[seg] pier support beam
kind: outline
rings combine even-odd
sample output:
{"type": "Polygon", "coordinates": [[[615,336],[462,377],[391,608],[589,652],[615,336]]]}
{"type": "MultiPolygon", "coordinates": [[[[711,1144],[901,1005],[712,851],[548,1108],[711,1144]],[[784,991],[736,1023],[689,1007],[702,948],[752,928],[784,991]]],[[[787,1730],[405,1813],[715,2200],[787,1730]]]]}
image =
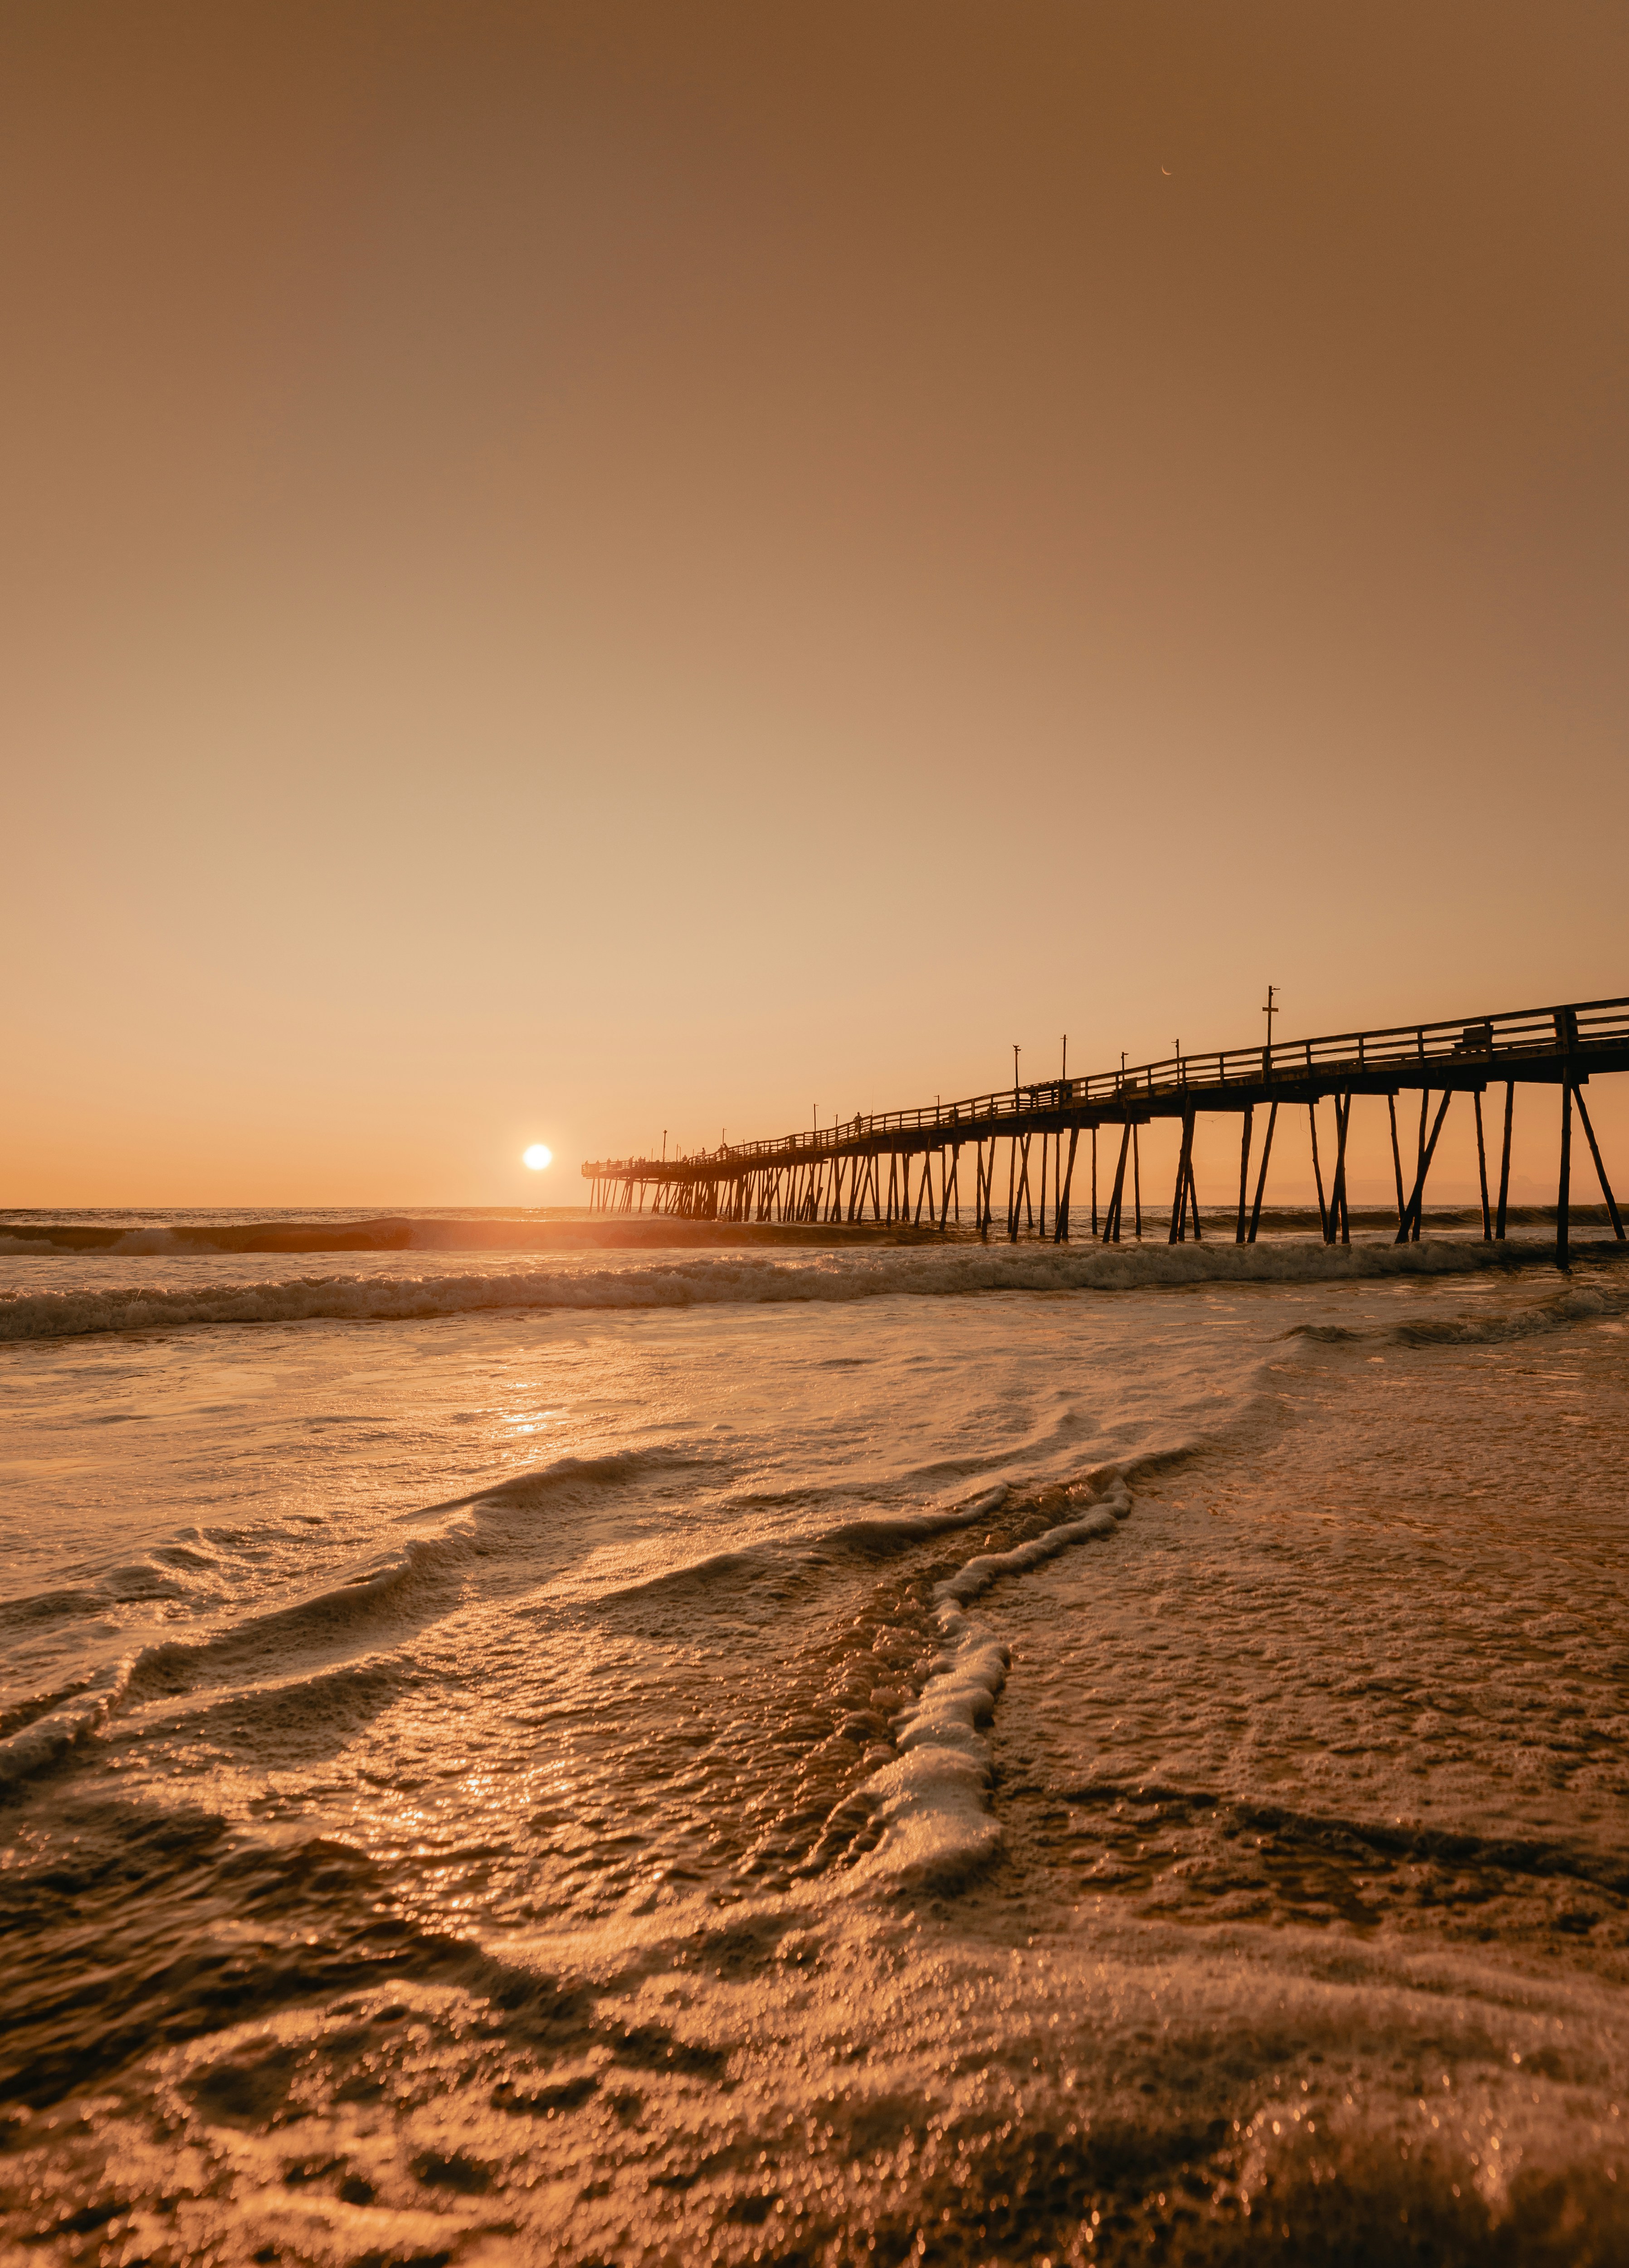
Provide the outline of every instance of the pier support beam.
{"type": "Polygon", "coordinates": [[[1492,1241],[1492,1222],[1486,1168],[1482,1107],[1482,1092],[1479,1088],[1473,1091],[1480,1198],[1484,1241],[1492,1241]]]}
{"type": "Polygon", "coordinates": [[[1195,1115],[1190,1108],[1183,1116],[1181,1141],[1168,1241],[1171,1244],[1185,1241],[1188,1215],[1191,1204],[1196,1241],[1201,1237],[1193,1175],[1192,1156],[1195,1115]]]}
{"type": "Polygon", "coordinates": [[[1134,1128],[1128,1120],[1123,1133],[1114,1182],[1102,1233],[1102,1241],[1119,1243],[1120,1240],[1120,1219],[1128,1152],[1132,1147],[1134,1128]]]}
{"type": "Polygon", "coordinates": [[[1253,1106],[1247,1104],[1242,1116],[1240,1174],[1236,1243],[1242,1244],[1245,1241],[1249,1165],[1252,1130],[1253,1106]]]}
{"type": "Polygon", "coordinates": [[[1264,1141],[1247,1241],[1251,1245],[1257,1241],[1270,1155],[1279,1105],[1276,1099],[1270,1105],[1268,1121],[1264,1141]]]}
{"type": "Polygon", "coordinates": [[[1580,1117],[1589,1145],[1616,1239],[1620,1242],[1625,1241],[1625,1232],[1614,1196],[1609,1182],[1580,1085],[1575,1084],[1574,1089],[1580,1117]]]}
{"type": "Polygon", "coordinates": [[[1336,1121],[1337,1147],[1335,1171],[1332,1186],[1330,1212],[1326,1241],[1332,1245],[1338,1230],[1342,1246],[1349,1247],[1351,1240],[1346,1185],[1346,1149],[1352,1096],[1349,1091],[1344,1097],[1338,1093],[1333,1098],[1336,1121]]]}
{"type": "Polygon", "coordinates": [[[1422,1145],[1416,1183],[1394,1241],[1398,1244],[1419,1239],[1426,1179],[1452,1095],[1452,1089],[1443,1092],[1428,1141],[1422,1145]]]}
{"type": "Polygon", "coordinates": [[[1569,1078],[1562,1081],[1560,1140],[1557,1212],[1557,1263],[1563,1268],[1570,1267],[1570,1180],[1573,1086],[1569,1078]]]}
{"type": "Polygon", "coordinates": [[[1080,1129],[1075,1126],[1070,1131],[1067,1166],[1064,1171],[1056,1211],[1054,1241],[1068,1241],[1072,1182],[1080,1129]]]}
{"type": "Polygon", "coordinates": [[[1507,1080],[1503,1122],[1501,1173],[1495,1229],[1495,1241],[1506,1241],[1508,1198],[1510,1174],[1515,1082],[1507,1080]]]}

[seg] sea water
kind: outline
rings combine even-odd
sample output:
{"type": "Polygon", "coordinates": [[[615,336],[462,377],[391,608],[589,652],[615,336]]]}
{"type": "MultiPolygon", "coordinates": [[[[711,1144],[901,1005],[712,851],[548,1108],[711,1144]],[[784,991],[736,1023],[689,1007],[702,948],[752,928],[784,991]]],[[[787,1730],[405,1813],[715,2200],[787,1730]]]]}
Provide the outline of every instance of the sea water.
{"type": "Polygon", "coordinates": [[[1593,1248],[1567,1273],[1468,1241],[1071,1245],[724,1243],[650,1223],[620,1247],[445,1217],[381,1250],[213,1250],[181,1218],[126,1223],[88,1251],[18,1235],[0,1258],[5,2151],[0,2183],[15,2258],[74,2261],[1602,2260],[1629,2258],[1622,2131],[1629,2065],[1629,1652],[1624,1616],[1629,1276],[1593,1248]]]}

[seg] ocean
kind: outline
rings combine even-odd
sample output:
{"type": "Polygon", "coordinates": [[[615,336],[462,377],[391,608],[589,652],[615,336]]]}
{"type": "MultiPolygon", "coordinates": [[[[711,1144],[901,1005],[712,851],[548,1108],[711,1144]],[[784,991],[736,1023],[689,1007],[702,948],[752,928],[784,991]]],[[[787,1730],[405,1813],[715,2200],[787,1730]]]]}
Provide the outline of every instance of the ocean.
{"type": "Polygon", "coordinates": [[[1258,1246],[1005,1242],[443,1212],[0,1217],[0,2200],[6,2263],[569,2264],[1253,2262],[1603,2264],[1629,2261],[1628,1271],[1593,1240],[1558,1274],[1533,1228],[1496,1249],[1450,1222],[1398,1249],[1377,1228],[1333,1249],[1287,1218],[1258,1246]]]}

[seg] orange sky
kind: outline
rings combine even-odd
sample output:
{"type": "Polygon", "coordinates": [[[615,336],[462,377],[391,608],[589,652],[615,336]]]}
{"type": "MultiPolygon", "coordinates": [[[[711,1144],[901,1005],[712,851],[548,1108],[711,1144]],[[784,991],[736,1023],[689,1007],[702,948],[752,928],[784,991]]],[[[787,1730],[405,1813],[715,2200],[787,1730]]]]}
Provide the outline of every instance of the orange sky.
{"type": "MultiPolygon", "coordinates": [[[[1266,981],[1283,986],[1284,1035],[1625,991],[1625,455],[1626,18],[1605,5],[906,4],[177,5],[12,8],[0,23],[7,762],[3,1204],[572,1203],[583,1155],[752,1133],[995,1085],[1017,1039],[1038,1072],[1067,1029],[1075,1068],[1259,1038],[1266,981]],[[561,1160],[542,1182],[517,1162],[534,1138],[561,1160]]],[[[1629,1099],[1596,1101],[1629,1182],[1629,1099]]],[[[1548,1181],[1552,1133],[1518,1162],[1548,1181]]]]}

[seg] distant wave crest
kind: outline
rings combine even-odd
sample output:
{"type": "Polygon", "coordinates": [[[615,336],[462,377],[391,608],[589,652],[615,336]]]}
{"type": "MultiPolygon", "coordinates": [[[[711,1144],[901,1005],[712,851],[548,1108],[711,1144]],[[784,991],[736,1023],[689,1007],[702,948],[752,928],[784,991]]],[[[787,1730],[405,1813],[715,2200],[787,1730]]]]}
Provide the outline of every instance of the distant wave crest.
{"type": "Polygon", "coordinates": [[[1478,1241],[1446,1240],[1409,1246],[1369,1245],[1345,1249],[1309,1242],[1053,1248],[1030,1247],[876,1248],[860,1252],[709,1254],[660,1264],[372,1278],[333,1275],[282,1281],[181,1288],[133,1286],[0,1294],[0,1340],[20,1341],[189,1326],[283,1323],[311,1320],[403,1321],[498,1310],[682,1308],[700,1305],[855,1301],[889,1296],[943,1297],[1011,1292],[1106,1292],[1207,1283],[1324,1283],[1397,1276],[1446,1275],[1506,1264],[1513,1256],[1478,1241]]]}

